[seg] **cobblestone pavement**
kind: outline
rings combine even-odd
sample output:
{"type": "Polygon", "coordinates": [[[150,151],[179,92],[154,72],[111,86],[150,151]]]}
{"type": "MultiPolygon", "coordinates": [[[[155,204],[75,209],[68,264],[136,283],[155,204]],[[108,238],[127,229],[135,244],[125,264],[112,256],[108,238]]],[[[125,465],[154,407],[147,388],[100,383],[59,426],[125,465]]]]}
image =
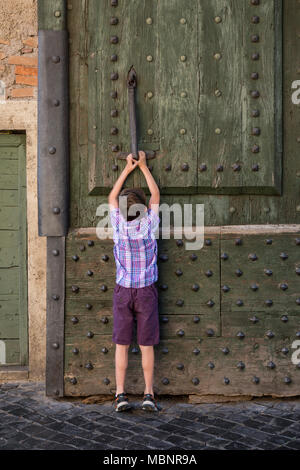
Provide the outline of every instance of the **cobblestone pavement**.
{"type": "Polygon", "coordinates": [[[163,397],[159,402],[163,409],[158,413],[150,414],[140,409],[141,397],[130,397],[134,410],[117,414],[113,409],[112,400],[99,404],[85,404],[80,400],[53,399],[45,396],[44,383],[25,383],[0,385],[0,450],[5,449],[85,449],[121,449],[128,450],[149,449],[162,450],[166,449],[183,450],[210,449],[279,449],[300,450],[300,399],[258,399],[245,402],[214,404],[188,404],[186,398],[163,397]]]}

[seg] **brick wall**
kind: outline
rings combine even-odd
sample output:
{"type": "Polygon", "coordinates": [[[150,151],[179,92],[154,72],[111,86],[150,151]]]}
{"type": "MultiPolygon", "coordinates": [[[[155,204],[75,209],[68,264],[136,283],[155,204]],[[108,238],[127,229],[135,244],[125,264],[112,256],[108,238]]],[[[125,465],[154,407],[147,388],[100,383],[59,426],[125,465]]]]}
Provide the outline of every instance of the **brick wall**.
{"type": "Polygon", "coordinates": [[[38,63],[38,45],[37,4],[37,0],[7,0],[0,3],[0,16],[1,20],[0,37],[0,100],[29,99],[37,99],[38,63]]]}

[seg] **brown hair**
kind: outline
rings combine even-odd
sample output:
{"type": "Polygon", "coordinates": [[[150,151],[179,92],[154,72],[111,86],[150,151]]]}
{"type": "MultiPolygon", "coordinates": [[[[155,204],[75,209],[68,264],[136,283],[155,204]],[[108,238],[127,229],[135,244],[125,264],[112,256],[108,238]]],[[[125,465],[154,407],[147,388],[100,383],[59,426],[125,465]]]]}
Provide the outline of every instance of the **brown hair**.
{"type": "Polygon", "coordinates": [[[126,188],[121,191],[120,196],[127,196],[127,211],[123,208],[122,210],[122,204],[120,204],[120,210],[125,220],[130,221],[131,221],[139,217],[141,211],[137,211],[136,215],[128,215],[130,207],[135,204],[143,204],[145,207],[147,203],[146,198],[146,196],[143,190],[138,188],[126,188]]]}

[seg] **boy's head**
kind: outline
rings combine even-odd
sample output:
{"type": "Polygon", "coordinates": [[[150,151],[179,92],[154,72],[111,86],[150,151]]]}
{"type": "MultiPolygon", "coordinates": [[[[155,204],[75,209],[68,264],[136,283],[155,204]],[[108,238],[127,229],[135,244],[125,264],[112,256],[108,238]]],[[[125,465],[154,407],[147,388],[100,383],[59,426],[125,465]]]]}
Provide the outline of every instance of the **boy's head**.
{"type": "Polygon", "coordinates": [[[126,196],[127,198],[127,207],[123,207],[122,203],[120,203],[120,210],[125,220],[130,221],[134,220],[139,217],[141,213],[140,211],[136,211],[136,215],[129,215],[129,211],[131,206],[135,204],[143,205],[145,207],[144,210],[145,212],[147,208],[146,205],[147,201],[146,200],[146,196],[143,190],[138,188],[126,188],[121,191],[120,196],[126,196]]]}

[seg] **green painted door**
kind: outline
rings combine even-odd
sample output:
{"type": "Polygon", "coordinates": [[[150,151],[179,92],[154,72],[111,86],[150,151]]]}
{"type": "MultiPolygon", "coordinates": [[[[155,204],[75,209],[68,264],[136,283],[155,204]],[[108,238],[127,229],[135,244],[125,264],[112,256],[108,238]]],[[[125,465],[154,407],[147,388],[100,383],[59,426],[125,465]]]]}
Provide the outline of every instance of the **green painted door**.
{"type": "Polygon", "coordinates": [[[0,134],[0,365],[7,364],[27,365],[27,255],[27,246],[26,241],[27,237],[26,206],[26,163],[25,142],[26,138],[24,134],[0,134]]]}

